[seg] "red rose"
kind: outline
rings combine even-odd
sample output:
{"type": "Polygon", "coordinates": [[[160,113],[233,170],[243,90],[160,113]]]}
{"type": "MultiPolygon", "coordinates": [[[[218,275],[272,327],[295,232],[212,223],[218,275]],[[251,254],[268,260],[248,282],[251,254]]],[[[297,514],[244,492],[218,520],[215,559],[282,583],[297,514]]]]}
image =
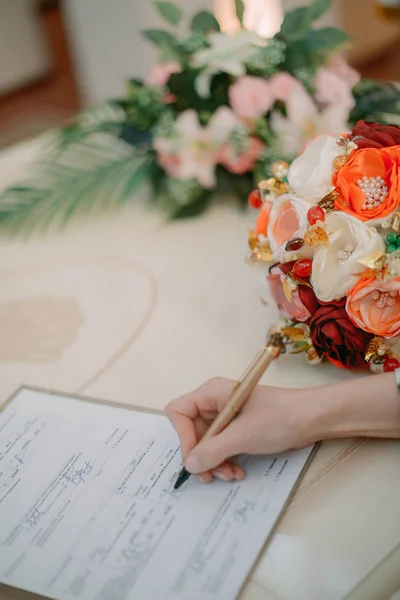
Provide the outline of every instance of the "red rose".
{"type": "Polygon", "coordinates": [[[353,136],[361,137],[355,141],[359,149],[372,148],[379,149],[396,145],[400,145],[400,127],[392,125],[381,125],[377,123],[367,123],[363,121],[359,121],[352,130],[353,136]]]}
{"type": "Polygon", "coordinates": [[[318,353],[324,354],[333,361],[339,361],[343,367],[350,369],[366,367],[364,356],[369,341],[371,340],[372,336],[358,328],[351,322],[346,312],[344,305],[345,301],[343,301],[327,305],[320,306],[310,320],[311,339],[315,348],[318,353]]]}

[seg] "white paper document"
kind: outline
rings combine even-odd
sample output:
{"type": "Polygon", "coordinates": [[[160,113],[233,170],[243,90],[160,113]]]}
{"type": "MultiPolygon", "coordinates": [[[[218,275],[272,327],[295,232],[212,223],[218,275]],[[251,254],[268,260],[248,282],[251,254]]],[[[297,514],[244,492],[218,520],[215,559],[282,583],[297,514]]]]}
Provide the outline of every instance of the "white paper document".
{"type": "Polygon", "coordinates": [[[271,531],[312,451],[310,448],[273,457],[244,457],[240,459],[248,474],[243,482],[226,483],[218,480],[207,487],[193,477],[178,492],[172,489],[181,466],[178,439],[165,416],[88,402],[23,388],[0,414],[0,583],[58,600],[230,600],[236,598],[271,531]]]}

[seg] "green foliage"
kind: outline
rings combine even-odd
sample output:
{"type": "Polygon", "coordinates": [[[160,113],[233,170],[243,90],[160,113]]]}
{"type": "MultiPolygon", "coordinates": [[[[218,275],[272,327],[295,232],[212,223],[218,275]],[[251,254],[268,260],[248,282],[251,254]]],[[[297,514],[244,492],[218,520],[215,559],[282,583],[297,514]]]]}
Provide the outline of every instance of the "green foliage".
{"type": "Polygon", "coordinates": [[[306,34],[310,25],[309,9],[305,7],[299,7],[287,13],[286,14],[282,23],[279,35],[281,37],[285,40],[295,40],[303,38],[306,34]]]}
{"type": "Polygon", "coordinates": [[[154,29],[148,29],[142,31],[142,35],[155,45],[159,47],[169,44],[173,46],[175,45],[175,39],[173,35],[169,32],[164,30],[154,29]]]}
{"type": "Polygon", "coordinates": [[[329,9],[331,2],[331,0],[315,0],[311,6],[309,7],[309,11],[311,22],[318,19],[319,18],[329,9]]]}
{"type": "Polygon", "coordinates": [[[126,121],[126,112],[118,101],[108,101],[81,112],[74,120],[58,130],[55,131],[54,150],[56,153],[65,148],[72,143],[78,143],[83,139],[92,134],[105,133],[117,136],[119,135],[126,121]]]}
{"type": "Polygon", "coordinates": [[[198,197],[187,204],[183,205],[175,204],[171,198],[164,199],[162,206],[167,217],[172,220],[176,220],[195,217],[203,213],[209,206],[211,198],[210,193],[203,190],[201,194],[198,197]]]}
{"type": "Polygon", "coordinates": [[[331,52],[349,41],[349,37],[343,30],[333,27],[326,27],[328,28],[312,29],[307,34],[305,42],[309,52],[331,52]]]}
{"type": "Polygon", "coordinates": [[[217,183],[216,189],[214,193],[217,196],[235,196],[236,198],[242,206],[246,206],[249,193],[254,189],[253,177],[251,173],[240,175],[233,174],[229,172],[221,166],[219,166],[216,173],[217,183]]]}
{"type": "Polygon", "coordinates": [[[316,70],[326,63],[330,55],[349,40],[348,35],[342,30],[332,27],[318,29],[307,29],[304,35],[300,38],[293,38],[287,44],[285,59],[283,68],[296,76],[296,74],[302,70],[316,70]]]}
{"type": "Polygon", "coordinates": [[[194,16],[191,23],[191,27],[192,31],[201,32],[203,33],[211,31],[220,31],[220,27],[218,22],[215,18],[213,14],[207,11],[201,11],[194,16]]]}
{"type": "Polygon", "coordinates": [[[307,33],[313,22],[323,15],[330,6],[330,0],[316,0],[309,6],[299,7],[287,13],[284,18],[278,37],[287,41],[292,40],[299,40],[306,36],[307,33]]]}
{"type": "Polygon", "coordinates": [[[179,44],[179,47],[183,53],[193,54],[198,51],[209,47],[210,45],[208,37],[206,33],[201,31],[193,30],[187,38],[182,40],[179,44]]]}
{"type": "Polygon", "coordinates": [[[141,130],[145,130],[154,126],[161,116],[165,109],[165,105],[162,99],[162,91],[155,87],[150,86],[146,86],[142,83],[135,80],[129,80],[127,83],[127,97],[126,106],[127,120],[129,124],[134,126],[141,130]]]}
{"type": "Polygon", "coordinates": [[[95,208],[104,210],[108,207],[123,204],[131,198],[132,194],[142,182],[148,178],[152,159],[150,153],[137,150],[107,135],[68,145],[67,149],[59,152],[57,156],[51,155],[35,166],[31,178],[27,181],[4,190],[0,195],[0,225],[11,231],[45,229],[55,222],[63,225],[77,213],[88,212],[95,208]]]}
{"type": "Polygon", "coordinates": [[[229,99],[228,92],[230,81],[229,76],[223,73],[213,76],[211,80],[211,89],[210,96],[206,98],[201,97],[196,91],[195,82],[199,72],[198,70],[190,70],[188,69],[180,73],[171,75],[169,82],[169,89],[178,99],[176,103],[179,112],[192,108],[201,113],[213,113],[218,107],[229,104],[229,99]]]}
{"type": "Polygon", "coordinates": [[[179,63],[181,62],[181,57],[179,49],[179,43],[171,33],[165,30],[153,29],[142,30],[142,35],[156,46],[159,51],[159,62],[164,63],[170,61],[175,61],[179,63]]]}
{"type": "Polygon", "coordinates": [[[171,2],[167,1],[156,0],[155,5],[162,17],[167,21],[173,25],[178,25],[182,18],[183,14],[181,9],[175,4],[171,2]]]}
{"type": "Polygon", "coordinates": [[[266,46],[256,46],[253,51],[246,60],[246,66],[250,74],[266,77],[270,77],[278,71],[281,64],[283,64],[285,59],[286,45],[283,41],[276,39],[272,39],[268,41],[266,46]]]}
{"type": "Polygon", "coordinates": [[[355,124],[358,120],[375,121],[385,124],[396,124],[400,125],[400,89],[392,83],[386,83],[367,80],[361,80],[354,89],[353,93],[356,101],[356,105],[350,116],[350,120],[351,124],[355,124]]]}
{"type": "Polygon", "coordinates": [[[243,0],[235,0],[236,16],[237,14],[238,19],[241,24],[243,23],[244,11],[244,4],[243,0]]]}
{"type": "Polygon", "coordinates": [[[201,187],[197,181],[193,179],[185,180],[179,180],[169,177],[164,177],[161,183],[158,187],[158,202],[165,215],[170,219],[178,219],[197,216],[206,209],[210,201],[210,192],[201,187]]]}

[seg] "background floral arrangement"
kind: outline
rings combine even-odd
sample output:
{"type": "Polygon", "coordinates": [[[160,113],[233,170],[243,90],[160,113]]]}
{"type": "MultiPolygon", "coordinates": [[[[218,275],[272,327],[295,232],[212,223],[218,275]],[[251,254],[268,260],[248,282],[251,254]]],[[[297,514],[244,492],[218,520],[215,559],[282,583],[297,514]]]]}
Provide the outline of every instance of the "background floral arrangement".
{"type": "Polygon", "coordinates": [[[351,131],[340,136],[320,136],[306,146],[303,152],[290,165],[281,161],[274,165],[275,177],[261,182],[259,189],[250,194],[249,203],[260,210],[255,229],[249,235],[250,259],[271,265],[267,278],[272,298],[287,321],[279,329],[294,352],[306,352],[309,363],[318,364],[324,358],[338,366],[351,369],[368,367],[375,371],[392,371],[400,366],[400,128],[361,121],[351,131]]]}
{"type": "MultiPolygon", "coordinates": [[[[244,29],[232,36],[221,33],[218,23],[210,12],[201,12],[192,18],[186,35],[181,35],[174,29],[185,17],[176,4],[157,0],[154,5],[169,25],[169,30],[147,30],[142,34],[159,49],[159,62],[145,80],[132,79],[127,82],[126,99],[111,101],[104,106],[84,112],[76,121],[58,132],[29,180],[7,190],[0,196],[0,222],[17,229],[26,223],[46,225],[56,218],[64,221],[77,212],[97,205],[102,207],[130,200],[135,189],[143,182],[151,183],[154,201],[172,218],[184,217],[201,213],[215,196],[236,195],[243,204],[255,182],[270,172],[277,157],[291,162],[305,142],[316,135],[345,130],[359,119],[391,120],[390,113],[399,113],[400,95],[395,86],[360,80],[358,75],[338,53],[348,40],[345,32],[332,27],[316,29],[313,24],[329,7],[329,0],[315,0],[310,6],[298,8],[286,14],[279,33],[267,41],[244,29]]],[[[243,0],[235,0],[240,21],[243,15],[243,0]]]]}

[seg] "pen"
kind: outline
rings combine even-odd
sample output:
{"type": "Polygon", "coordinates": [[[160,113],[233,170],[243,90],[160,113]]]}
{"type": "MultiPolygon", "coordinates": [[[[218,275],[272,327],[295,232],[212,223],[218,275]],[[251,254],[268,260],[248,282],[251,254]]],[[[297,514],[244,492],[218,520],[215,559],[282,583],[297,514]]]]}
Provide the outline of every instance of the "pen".
{"type": "MultiPolygon", "coordinates": [[[[232,391],[232,396],[224,408],[218,415],[209,428],[203,438],[205,440],[220,433],[237,415],[248,399],[265,371],[269,365],[281,352],[280,348],[271,344],[262,348],[255,357],[241,377],[235,384],[232,391]]],[[[179,489],[189,478],[191,475],[184,467],[179,474],[174,486],[175,490],[179,489]]]]}

